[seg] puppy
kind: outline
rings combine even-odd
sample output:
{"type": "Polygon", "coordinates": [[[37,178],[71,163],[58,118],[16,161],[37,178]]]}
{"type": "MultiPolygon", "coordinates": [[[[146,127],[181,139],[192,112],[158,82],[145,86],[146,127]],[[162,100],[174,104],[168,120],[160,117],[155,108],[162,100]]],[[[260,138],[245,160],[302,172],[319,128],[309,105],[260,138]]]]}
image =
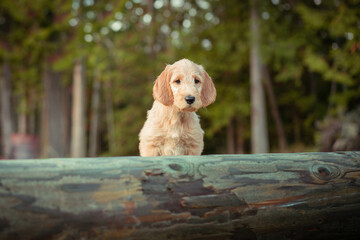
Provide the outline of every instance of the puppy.
{"type": "Polygon", "coordinates": [[[202,107],[206,107],[216,100],[216,90],[212,80],[202,66],[198,65],[187,59],[183,59],[171,65],[166,66],[165,70],[157,78],[153,88],[153,96],[155,100],[151,109],[147,114],[147,119],[139,135],[140,142],[139,146],[140,156],[156,156],[179,155],[201,155],[204,145],[203,140],[204,132],[201,128],[199,118],[195,112],[202,107]]]}

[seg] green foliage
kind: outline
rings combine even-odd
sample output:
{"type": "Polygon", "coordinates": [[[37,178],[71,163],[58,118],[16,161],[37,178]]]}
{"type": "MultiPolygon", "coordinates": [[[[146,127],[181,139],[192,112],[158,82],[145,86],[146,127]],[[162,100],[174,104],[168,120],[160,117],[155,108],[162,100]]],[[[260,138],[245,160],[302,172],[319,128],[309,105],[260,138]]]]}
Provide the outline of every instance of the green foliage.
{"type": "Polygon", "coordinates": [[[304,23],[304,24],[309,31],[317,30],[323,28],[327,23],[326,13],[310,7],[302,3],[301,3],[297,5],[295,9],[300,16],[304,23]]]}
{"type": "Polygon", "coordinates": [[[322,57],[318,56],[310,51],[306,51],[304,58],[304,62],[305,64],[311,71],[319,73],[323,75],[325,81],[326,80],[333,81],[340,84],[344,84],[349,86],[353,85],[353,81],[350,76],[343,72],[339,71],[336,69],[329,67],[327,61],[322,57]]]}

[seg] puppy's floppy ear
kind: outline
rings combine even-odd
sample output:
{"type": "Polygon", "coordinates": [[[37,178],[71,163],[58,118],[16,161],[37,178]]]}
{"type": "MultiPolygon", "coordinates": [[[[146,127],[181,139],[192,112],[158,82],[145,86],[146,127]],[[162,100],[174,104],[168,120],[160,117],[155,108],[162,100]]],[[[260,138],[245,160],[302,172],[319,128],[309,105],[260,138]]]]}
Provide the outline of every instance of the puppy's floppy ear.
{"type": "Polygon", "coordinates": [[[213,82],[211,78],[208,74],[203,68],[202,70],[204,82],[202,87],[201,96],[203,107],[205,107],[209,105],[215,101],[216,97],[216,90],[213,82]]]}
{"type": "Polygon", "coordinates": [[[169,68],[169,64],[162,73],[157,78],[153,88],[153,95],[154,99],[167,106],[169,106],[173,104],[173,96],[169,82],[170,80],[171,74],[169,68]]]}

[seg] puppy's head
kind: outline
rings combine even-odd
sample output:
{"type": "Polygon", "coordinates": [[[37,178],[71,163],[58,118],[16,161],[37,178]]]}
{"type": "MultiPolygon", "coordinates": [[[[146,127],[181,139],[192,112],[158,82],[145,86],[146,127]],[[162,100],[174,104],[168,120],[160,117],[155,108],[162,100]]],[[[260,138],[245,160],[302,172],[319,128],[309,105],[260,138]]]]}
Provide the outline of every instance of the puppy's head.
{"type": "Polygon", "coordinates": [[[212,80],[202,66],[198,65],[187,59],[184,59],[167,66],[157,79],[153,89],[153,95],[156,100],[167,106],[174,105],[179,111],[190,112],[197,111],[200,107],[205,107],[215,101],[216,95],[216,90],[212,80]]]}

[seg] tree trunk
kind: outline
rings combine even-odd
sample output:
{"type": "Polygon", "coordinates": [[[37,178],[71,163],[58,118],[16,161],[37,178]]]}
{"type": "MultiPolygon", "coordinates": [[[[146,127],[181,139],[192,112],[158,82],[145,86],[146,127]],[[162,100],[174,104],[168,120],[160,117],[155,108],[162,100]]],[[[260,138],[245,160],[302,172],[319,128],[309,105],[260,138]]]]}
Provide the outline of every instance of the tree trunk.
{"type": "Polygon", "coordinates": [[[66,119],[64,115],[64,111],[65,107],[63,99],[65,98],[64,94],[65,90],[61,83],[61,74],[58,72],[54,72],[49,64],[46,64],[43,76],[44,93],[42,111],[41,138],[41,155],[44,157],[49,157],[53,158],[58,157],[65,157],[67,152],[66,151],[66,145],[67,141],[66,136],[66,119]]]}
{"type": "Polygon", "coordinates": [[[86,85],[85,78],[84,64],[82,59],[78,59],[75,63],[74,69],[73,80],[73,90],[72,113],[72,121],[71,144],[71,157],[85,157],[86,153],[86,142],[85,123],[86,125],[85,116],[85,89],[86,85]]]}
{"type": "Polygon", "coordinates": [[[294,141],[297,145],[301,144],[301,126],[300,117],[299,117],[297,112],[296,109],[293,109],[293,115],[292,113],[293,119],[293,125],[294,137],[294,141]]]}
{"type": "Polygon", "coordinates": [[[93,83],[93,90],[91,102],[91,109],[90,128],[90,132],[89,137],[90,135],[89,142],[90,142],[89,147],[89,153],[88,153],[90,157],[95,157],[97,154],[97,143],[98,135],[99,115],[100,98],[100,94],[101,86],[99,76],[100,78],[98,69],[95,72],[95,77],[93,83]]]}
{"type": "Polygon", "coordinates": [[[19,113],[18,116],[18,133],[22,134],[26,134],[27,132],[27,120],[26,113],[19,113]]]}
{"type": "Polygon", "coordinates": [[[331,85],[330,91],[329,102],[328,106],[327,113],[326,115],[331,117],[334,112],[334,98],[337,92],[337,84],[335,80],[332,80],[331,85]]]}
{"type": "Polygon", "coordinates": [[[236,148],[236,153],[239,154],[243,154],[245,153],[245,149],[244,144],[245,146],[245,140],[243,134],[244,136],[244,128],[241,124],[237,124],[236,141],[237,141],[236,148]]]}
{"type": "Polygon", "coordinates": [[[286,152],[287,150],[287,142],[281,117],[279,112],[273,87],[268,70],[267,70],[266,66],[263,66],[263,75],[265,80],[265,84],[270,107],[272,116],[274,120],[276,128],[278,139],[279,144],[279,148],[281,152],[286,152]]]}
{"type": "Polygon", "coordinates": [[[11,137],[13,133],[13,128],[11,116],[11,85],[10,87],[11,81],[11,72],[10,67],[8,63],[3,63],[2,67],[1,82],[1,131],[3,151],[3,155],[6,159],[11,157],[11,137]]]}
{"type": "Polygon", "coordinates": [[[113,105],[112,90],[111,86],[112,86],[111,82],[108,82],[106,86],[106,92],[107,90],[106,97],[106,123],[108,135],[108,141],[109,149],[111,153],[114,153],[116,149],[115,138],[115,125],[114,120],[113,105]]]}
{"type": "Polygon", "coordinates": [[[231,118],[227,127],[227,153],[230,154],[234,154],[235,152],[235,135],[234,120],[232,119],[231,118]]]}
{"type": "Polygon", "coordinates": [[[32,109],[33,110],[30,114],[29,118],[29,122],[28,126],[29,125],[28,129],[29,134],[34,135],[36,134],[36,114],[37,116],[38,112],[33,112],[36,110],[32,109]]]}
{"type": "Polygon", "coordinates": [[[149,158],[135,157],[73,159],[25,160],[0,161],[0,215],[0,239],[147,239],[198,239],[277,239],[358,239],[360,232],[360,152],[342,152],[340,153],[325,153],[233,155],[154,157],[149,158]]]}
{"type": "Polygon", "coordinates": [[[260,49],[260,42],[259,19],[257,10],[258,2],[257,0],[251,0],[250,32],[251,38],[250,61],[250,71],[251,93],[251,147],[253,153],[265,153],[269,152],[269,146],[267,124],[266,108],[262,83],[261,76],[262,75],[260,49]]]}
{"type": "Polygon", "coordinates": [[[70,84],[66,86],[64,86],[64,90],[63,105],[64,106],[62,119],[63,118],[65,132],[64,130],[65,149],[64,147],[66,157],[67,156],[70,156],[71,140],[71,131],[72,111],[72,85],[70,84]]]}
{"type": "Polygon", "coordinates": [[[154,4],[154,0],[147,0],[147,12],[152,18],[152,20],[149,27],[147,28],[150,31],[148,36],[149,38],[149,48],[150,50],[148,54],[150,59],[154,61],[155,61],[156,57],[156,53],[154,48],[157,34],[157,28],[155,25],[154,4]]]}

